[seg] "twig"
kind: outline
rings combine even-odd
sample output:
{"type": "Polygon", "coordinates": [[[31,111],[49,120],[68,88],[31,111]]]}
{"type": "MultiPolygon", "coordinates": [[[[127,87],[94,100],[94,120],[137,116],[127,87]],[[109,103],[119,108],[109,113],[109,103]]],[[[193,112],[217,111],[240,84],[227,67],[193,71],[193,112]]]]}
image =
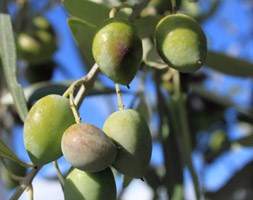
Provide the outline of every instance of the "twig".
{"type": "Polygon", "coordinates": [[[18,200],[19,198],[22,194],[31,184],[31,183],[36,175],[39,171],[42,168],[38,167],[36,167],[32,169],[28,174],[20,183],[20,184],[10,199],[11,200],[18,200]]]}
{"type": "Polygon", "coordinates": [[[121,94],[120,88],[118,83],[115,83],[116,92],[118,99],[118,104],[119,110],[124,110],[124,107],[121,94]]]}
{"type": "Polygon", "coordinates": [[[29,191],[29,199],[32,200],[34,199],[34,193],[33,186],[31,183],[28,187],[29,191]]]}
{"type": "Polygon", "coordinates": [[[77,108],[79,108],[84,98],[88,92],[93,86],[98,74],[100,71],[98,65],[95,63],[88,73],[82,78],[83,80],[82,84],[77,94],[74,99],[74,102],[77,108]]]}
{"type": "Polygon", "coordinates": [[[64,186],[65,181],[63,176],[59,168],[58,163],[55,159],[55,161],[53,163],[56,170],[57,176],[61,185],[61,186],[63,190],[64,186]]]}

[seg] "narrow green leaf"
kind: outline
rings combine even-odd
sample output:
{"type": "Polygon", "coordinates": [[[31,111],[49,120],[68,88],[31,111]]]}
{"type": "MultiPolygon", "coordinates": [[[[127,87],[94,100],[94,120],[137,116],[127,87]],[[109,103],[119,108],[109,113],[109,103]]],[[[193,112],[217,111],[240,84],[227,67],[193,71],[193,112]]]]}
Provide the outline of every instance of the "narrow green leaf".
{"type": "Polygon", "coordinates": [[[142,38],[149,37],[153,37],[156,25],[158,22],[160,18],[156,16],[147,16],[145,17],[141,17],[134,21],[134,24],[140,37],[142,38]]]}
{"type": "Polygon", "coordinates": [[[249,135],[248,135],[237,140],[233,141],[233,143],[241,145],[247,147],[253,147],[253,134],[249,135]]]}
{"type": "Polygon", "coordinates": [[[245,60],[234,57],[220,53],[214,52],[208,52],[207,57],[205,64],[207,66],[224,73],[236,76],[250,77],[253,76],[253,63],[249,62],[245,60]]]}
{"type": "Polygon", "coordinates": [[[124,175],[122,175],[122,185],[123,189],[124,189],[129,186],[129,185],[133,179],[134,178],[124,175]]]}
{"type": "Polygon", "coordinates": [[[24,162],[20,160],[12,150],[0,139],[0,157],[8,159],[13,161],[17,163],[22,166],[27,167],[31,167],[31,165],[24,162]]]}
{"type": "MultiPolygon", "coordinates": [[[[62,95],[67,89],[71,84],[74,81],[65,81],[57,83],[54,83],[46,81],[45,82],[41,82],[33,84],[24,88],[24,92],[26,100],[27,100],[28,104],[32,104],[35,101],[47,95],[52,94],[57,94],[62,95]]],[[[106,87],[98,82],[94,82],[94,86],[91,90],[87,95],[87,96],[96,95],[102,95],[111,94],[115,93],[115,89],[113,88],[106,87]]],[[[0,103],[3,104],[7,105],[11,105],[13,104],[13,100],[10,93],[5,94],[0,100],[0,103]]]]}
{"type": "Polygon", "coordinates": [[[26,117],[28,111],[24,95],[23,90],[19,83],[17,82],[16,75],[16,51],[13,33],[11,21],[11,19],[9,15],[3,12],[1,8],[0,19],[0,45],[2,60],[4,74],[10,91],[14,100],[17,111],[21,119],[24,121],[26,117]]]}
{"type": "Polygon", "coordinates": [[[150,117],[149,109],[147,103],[147,102],[144,95],[142,95],[139,103],[137,107],[137,111],[139,111],[147,123],[149,121],[150,117]]]}
{"type": "Polygon", "coordinates": [[[94,63],[95,63],[92,53],[92,43],[95,32],[96,26],[83,20],[82,20],[75,18],[72,18],[68,19],[68,24],[69,26],[76,43],[86,63],[86,66],[89,70],[94,63]]]}
{"type": "Polygon", "coordinates": [[[222,97],[214,92],[213,91],[209,91],[204,88],[204,87],[199,84],[191,84],[191,90],[198,95],[208,100],[218,104],[225,107],[232,107],[236,108],[239,112],[244,114],[247,116],[252,116],[253,109],[250,107],[245,107],[244,105],[240,105],[235,103],[228,97],[222,97]]]}
{"type": "Polygon", "coordinates": [[[96,3],[89,0],[63,0],[63,3],[65,7],[70,14],[71,16],[82,19],[90,23],[98,25],[105,19],[109,17],[110,8],[103,4],[96,3]]]}

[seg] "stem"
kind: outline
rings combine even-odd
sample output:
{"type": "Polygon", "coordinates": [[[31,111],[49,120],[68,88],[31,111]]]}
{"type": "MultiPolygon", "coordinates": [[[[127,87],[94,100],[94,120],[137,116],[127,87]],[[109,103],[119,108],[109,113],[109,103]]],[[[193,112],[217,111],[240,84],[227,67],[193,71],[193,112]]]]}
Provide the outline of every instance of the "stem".
{"type": "Polygon", "coordinates": [[[112,8],[109,14],[109,18],[113,18],[115,16],[116,12],[117,12],[122,9],[127,8],[133,9],[131,5],[127,4],[122,4],[116,7],[112,8]]]}
{"type": "Polygon", "coordinates": [[[76,123],[79,124],[81,123],[81,121],[78,111],[78,109],[75,104],[74,99],[73,93],[70,93],[69,97],[70,95],[70,106],[72,110],[76,123]]]}
{"type": "Polygon", "coordinates": [[[64,186],[65,180],[62,174],[58,165],[58,163],[59,162],[55,161],[53,163],[56,170],[57,176],[60,182],[62,189],[64,189],[64,186]]]}
{"type": "Polygon", "coordinates": [[[181,92],[180,77],[178,70],[174,75],[173,77],[174,85],[174,98],[178,115],[178,119],[180,124],[180,132],[182,133],[183,143],[182,147],[184,148],[183,154],[185,159],[185,162],[189,170],[193,180],[196,197],[196,199],[200,199],[199,183],[198,178],[193,165],[191,155],[192,149],[189,128],[187,116],[187,112],[185,106],[184,97],[182,91],[181,92]]]}
{"type": "Polygon", "coordinates": [[[32,169],[28,174],[21,182],[17,189],[16,189],[14,193],[10,199],[11,200],[18,200],[19,198],[26,189],[26,188],[30,186],[32,181],[33,181],[34,178],[41,168],[40,167],[36,167],[32,169]]]}
{"type": "Polygon", "coordinates": [[[176,13],[177,9],[177,7],[176,0],[171,0],[172,8],[172,13],[176,13]]]}
{"type": "Polygon", "coordinates": [[[124,110],[124,105],[122,99],[122,97],[119,85],[118,83],[115,83],[116,92],[118,99],[118,104],[119,110],[124,110]]]}
{"type": "Polygon", "coordinates": [[[128,20],[132,22],[132,21],[136,20],[139,16],[142,10],[147,6],[150,1],[151,0],[144,0],[139,3],[134,5],[135,6],[132,6],[128,4],[121,4],[120,6],[112,8],[109,14],[110,19],[111,18],[115,16],[116,12],[117,12],[122,9],[125,8],[131,8],[133,11],[129,17],[128,16],[128,20]]]}
{"type": "Polygon", "coordinates": [[[144,8],[149,4],[150,0],[144,0],[139,3],[134,5],[132,14],[129,16],[128,20],[132,22],[133,21],[137,19],[144,8]]]}
{"type": "Polygon", "coordinates": [[[34,198],[33,199],[34,195],[33,185],[31,184],[28,186],[29,190],[29,199],[31,200],[35,199],[34,198]]]}
{"type": "Polygon", "coordinates": [[[74,92],[74,90],[76,87],[77,86],[82,84],[83,82],[83,80],[81,79],[74,81],[66,91],[64,92],[63,97],[66,97],[67,98],[70,94],[74,92]]]}
{"type": "Polygon", "coordinates": [[[95,63],[88,73],[82,79],[82,84],[77,94],[74,99],[74,102],[78,110],[79,106],[80,107],[82,102],[84,98],[88,92],[93,86],[99,72],[100,71],[98,65],[95,63]]]}

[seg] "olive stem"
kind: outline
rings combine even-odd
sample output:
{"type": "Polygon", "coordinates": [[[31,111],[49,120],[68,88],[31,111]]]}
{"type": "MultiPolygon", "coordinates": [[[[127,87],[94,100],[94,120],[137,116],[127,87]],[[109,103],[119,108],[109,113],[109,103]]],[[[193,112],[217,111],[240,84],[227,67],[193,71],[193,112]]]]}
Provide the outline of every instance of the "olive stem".
{"type": "Polygon", "coordinates": [[[128,18],[128,20],[132,22],[132,21],[136,20],[139,16],[142,10],[147,6],[150,1],[151,0],[144,0],[139,3],[134,5],[134,6],[127,4],[121,4],[120,6],[112,8],[109,14],[109,17],[112,18],[115,16],[116,12],[117,12],[122,9],[125,8],[129,8],[133,10],[131,14],[128,18]]]}
{"type": "Polygon", "coordinates": [[[180,75],[178,71],[176,71],[173,76],[174,94],[174,95],[178,117],[180,125],[180,131],[182,134],[182,143],[184,155],[185,164],[186,164],[189,170],[193,180],[195,193],[196,195],[196,199],[199,200],[200,198],[199,183],[198,178],[193,165],[191,156],[192,150],[192,148],[189,129],[189,125],[187,117],[187,112],[185,107],[184,96],[181,90],[180,77],[180,75]]]}
{"type": "Polygon", "coordinates": [[[56,159],[53,163],[56,170],[57,176],[61,185],[62,189],[64,188],[65,179],[64,178],[60,170],[57,160],[56,159]]]}
{"type": "Polygon", "coordinates": [[[35,199],[32,197],[34,197],[34,193],[33,186],[31,183],[28,187],[29,191],[29,199],[31,200],[35,199]]]}
{"type": "Polygon", "coordinates": [[[72,102],[76,110],[78,110],[83,100],[87,93],[93,86],[98,74],[100,71],[98,66],[97,63],[95,63],[88,73],[83,77],[73,82],[68,89],[64,92],[63,97],[73,97],[73,101],[72,102]],[[73,94],[76,87],[77,86],[78,86],[81,85],[75,97],[74,96],[73,94]]]}
{"type": "Polygon", "coordinates": [[[117,83],[115,83],[116,95],[117,93],[118,100],[118,104],[119,110],[124,110],[124,106],[121,93],[119,84],[117,83]]]}
{"type": "Polygon", "coordinates": [[[176,13],[177,11],[177,9],[176,0],[171,0],[172,8],[172,13],[176,13]]]}
{"type": "Polygon", "coordinates": [[[137,19],[139,16],[142,10],[149,4],[150,0],[144,0],[139,3],[134,5],[132,14],[128,17],[128,20],[131,22],[137,19]]]}
{"type": "Polygon", "coordinates": [[[27,188],[28,187],[32,184],[31,183],[41,168],[40,167],[36,167],[32,169],[28,174],[20,183],[20,184],[10,199],[11,200],[18,200],[19,198],[22,194],[27,188]]]}
{"type": "Polygon", "coordinates": [[[93,86],[98,74],[100,71],[97,63],[95,63],[88,73],[82,78],[82,83],[80,88],[74,99],[74,103],[75,103],[77,109],[81,106],[81,102],[82,104],[84,98],[87,94],[92,87],[93,89],[93,86]]]}
{"type": "Polygon", "coordinates": [[[64,92],[63,97],[66,97],[67,98],[70,94],[74,92],[74,90],[76,87],[77,86],[82,84],[83,82],[83,80],[81,79],[77,79],[79,80],[74,81],[66,91],[64,92]]]}
{"type": "Polygon", "coordinates": [[[120,4],[122,5],[112,8],[109,14],[109,18],[113,18],[117,12],[121,10],[121,9],[128,8],[133,9],[133,7],[131,5],[127,4],[120,4]]]}
{"type": "Polygon", "coordinates": [[[78,109],[75,104],[74,99],[73,93],[71,93],[69,94],[70,100],[70,106],[72,110],[76,123],[79,124],[81,123],[81,121],[78,111],[78,109]]]}

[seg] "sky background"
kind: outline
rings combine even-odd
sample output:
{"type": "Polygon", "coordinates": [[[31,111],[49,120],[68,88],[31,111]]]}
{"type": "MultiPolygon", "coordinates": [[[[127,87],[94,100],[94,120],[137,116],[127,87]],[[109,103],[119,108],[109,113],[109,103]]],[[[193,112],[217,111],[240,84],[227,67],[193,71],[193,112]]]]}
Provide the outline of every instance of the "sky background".
{"type": "MultiPolygon", "coordinates": [[[[202,26],[208,38],[209,44],[209,49],[217,51],[226,52],[227,54],[253,61],[253,6],[245,0],[223,0],[219,8],[213,17],[203,23],[202,26]]],[[[66,22],[68,15],[63,6],[56,6],[46,14],[59,36],[59,50],[55,53],[54,58],[59,66],[53,76],[53,81],[60,81],[64,79],[77,79],[82,77],[86,72],[82,61],[66,22]]],[[[253,150],[250,148],[240,148],[226,153],[221,156],[211,165],[205,167],[204,174],[201,174],[205,188],[211,191],[215,191],[222,187],[233,174],[253,159],[253,150]]],[[[225,76],[205,67],[204,70],[209,74],[209,78],[205,83],[206,88],[210,90],[214,90],[223,97],[231,97],[235,103],[246,106],[252,106],[252,79],[248,79],[229,76],[225,76]],[[231,93],[232,88],[239,88],[238,93],[231,93]]],[[[117,110],[117,99],[115,95],[105,97],[103,96],[90,97],[86,98],[81,108],[80,113],[83,121],[94,124],[101,129],[104,121],[111,112],[117,110]]],[[[59,184],[42,178],[45,176],[48,177],[55,173],[54,169],[52,164],[47,164],[40,173],[40,176],[36,177],[34,181],[34,188],[35,200],[60,200],[64,198],[59,184]]],[[[131,184],[127,190],[124,200],[149,200],[151,192],[146,184],[138,179],[131,184]]],[[[246,133],[247,129],[236,124],[236,117],[237,113],[232,109],[228,109],[225,114],[226,121],[230,122],[229,131],[229,137],[235,139],[246,133]]],[[[20,158],[29,161],[22,142],[22,127],[16,127],[14,146],[20,158]]],[[[152,163],[158,165],[163,163],[160,144],[154,144],[152,156],[152,163]]],[[[188,171],[185,171],[186,195],[187,199],[194,200],[191,180],[188,171]]],[[[199,152],[193,152],[194,162],[198,172],[203,172],[203,163],[199,152]]],[[[69,166],[62,157],[59,162],[62,171],[66,171],[69,166]]],[[[123,95],[123,100],[128,108],[128,102],[132,99],[132,95],[123,95]]],[[[134,79],[130,86],[133,90],[138,87],[138,80],[134,79]]],[[[149,85],[148,93],[152,103],[153,86],[149,85]]],[[[24,193],[21,199],[27,199],[27,193],[24,193]]],[[[201,1],[204,7],[206,1],[201,1]]],[[[109,79],[107,84],[112,85],[109,79]]],[[[154,120],[154,129],[156,124],[154,120]]],[[[106,79],[103,75],[101,78],[106,79]]]]}

